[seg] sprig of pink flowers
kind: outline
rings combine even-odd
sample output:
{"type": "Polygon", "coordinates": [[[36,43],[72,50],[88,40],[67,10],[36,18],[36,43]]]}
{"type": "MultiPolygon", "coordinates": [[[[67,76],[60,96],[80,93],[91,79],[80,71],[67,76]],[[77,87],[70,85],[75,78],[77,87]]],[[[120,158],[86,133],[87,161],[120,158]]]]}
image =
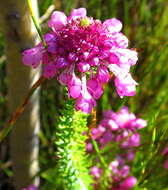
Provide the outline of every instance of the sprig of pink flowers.
{"type": "Polygon", "coordinates": [[[63,85],[66,85],[68,89],[68,95],[76,100],[75,107],[77,110],[81,110],[86,113],[89,113],[96,104],[96,100],[100,98],[103,93],[103,86],[110,80],[111,76],[114,76],[114,82],[117,92],[121,98],[125,96],[133,96],[135,93],[135,87],[137,84],[132,78],[130,72],[130,67],[136,64],[137,60],[137,52],[132,49],[128,49],[128,40],[121,31],[122,27],[122,23],[115,18],[109,19],[103,22],[86,16],[86,8],[81,8],[77,9],[73,9],[68,17],[62,12],[54,11],[48,23],[49,28],[51,28],[51,32],[44,35],[44,39],[47,45],[47,49],[43,47],[42,43],[40,43],[36,46],[23,52],[23,63],[34,68],[38,67],[42,63],[44,67],[43,77],[50,79],[56,76],[57,80],[63,85]]]}
{"type": "MultiPolygon", "coordinates": [[[[100,150],[101,150],[108,146],[114,151],[113,147],[117,145],[120,151],[116,153],[115,157],[109,162],[108,167],[109,171],[111,171],[108,177],[112,178],[112,182],[110,185],[112,190],[128,190],[132,188],[136,184],[137,180],[135,177],[130,175],[130,165],[134,158],[135,151],[134,148],[140,146],[140,136],[138,130],[143,128],[148,124],[144,119],[138,118],[132,113],[130,113],[127,107],[123,107],[120,111],[116,113],[110,110],[103,112],[103,118],[100,122],[96,128],[91,128],[91,138],[96,141],[98,145],[100,150]]],[[[98,165],[93,166],[90,171],[91,175],[94,177],[96,186],[99,185],[99,180],[103,174],[104,169],[100,165],[99,158],[97,164],[98,165]]],[[[90,139],[87,143],[86,148],[89,153],[93,152],[94,150],[92,143],[91,144],[90,139]]]]}

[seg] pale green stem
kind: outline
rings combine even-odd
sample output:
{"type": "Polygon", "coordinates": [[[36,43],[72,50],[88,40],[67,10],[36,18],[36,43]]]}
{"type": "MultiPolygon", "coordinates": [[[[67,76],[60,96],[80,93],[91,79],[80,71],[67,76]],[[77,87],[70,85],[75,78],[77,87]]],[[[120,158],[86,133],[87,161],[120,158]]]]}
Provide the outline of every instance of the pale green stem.
{"type": "Polygon", "coordinates": [[[26,0],[27,2],[30,13],[31,16],[34,24],[39,35],[41,40],[44,47],[47,48],[47,45],[43,37],[43,35],[40,28],[39,24],[35,17],[31,3],[31,1],[30,0],[26,0]]]}
{"type": "Polygon", "coordinates": [[[93,146],[100,160],[100,161],[105,169],[106,167],[107,169],[107,165],[104,159],[101,155],[99,148],[96,141],[92,139],[91,139],[93,146]]]}

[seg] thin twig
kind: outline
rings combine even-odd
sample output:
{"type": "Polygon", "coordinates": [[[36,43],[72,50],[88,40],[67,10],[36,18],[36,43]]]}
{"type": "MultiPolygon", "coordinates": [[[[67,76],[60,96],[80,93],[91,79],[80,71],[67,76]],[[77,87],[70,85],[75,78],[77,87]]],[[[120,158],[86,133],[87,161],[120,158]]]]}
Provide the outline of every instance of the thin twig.
{"type": "Polygon", "coordinates": [[[49,7],[46,11],[39,19],[39,23],[41,24],[45,22],[50,16],[51,14],[55,9],[55,5],[53,5],[49,6],[49,7]]]}
{"type": "Polygon", "coordinates": [[[16,121],[23,112],[24,111],[26,106],[29,102],[30,98],[34,92],[45,80],[45,79],[42,75],[35,83],[31,88],[28,93],[23,102],[16,110],[8,121],[6,125],[4,127],[0,133],[0,142],[4,141],[3,140],[8,134],[13,127],[13,125],[14,125],[16,121]]]}
{"type": "Polygon", "coordinates": [[[43,35],[40,28],[39,24],[36,19],[31,5],[31,1],[30,0],[26,0],[28,5],[29,11],[32,18],[34,24],[39,35],[41,40],[44,47],[47,48],[47,45],[43,37],[43,35]]]}

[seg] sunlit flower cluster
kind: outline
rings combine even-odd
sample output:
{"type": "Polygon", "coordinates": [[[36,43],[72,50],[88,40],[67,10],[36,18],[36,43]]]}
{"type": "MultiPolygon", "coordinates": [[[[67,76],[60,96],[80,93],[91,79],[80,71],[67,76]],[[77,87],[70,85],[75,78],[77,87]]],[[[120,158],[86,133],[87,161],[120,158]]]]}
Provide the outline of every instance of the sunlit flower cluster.
{"type": "Polygon", "coordinates": [[[63,12],[55,11],[51,16],[48,25],[51,30],[51,32],[44,35],[44,39],[47,45],[47,49],[43,47],[42,43],[40,43],[36,46],[23,52],[23,63],[32,67],[35,68],[42,64],[43,64],[44,68],[43,76],[48,79],[56,76],[57,80],[63,85],[67,85],[69,97],[76,100],[75,107],[77,110],[81,110],[86,113],[89,113],[96,104],[96,100],[100,98],[103,93],[103,86],[109,81],[111,77],[114,77],[114,82],[117,92],[121,98],[125,96],[133,96],[135,93],[135,87],[137,84],[132,78],[130,72],[130,67],[136,64],[137,60],[137,52],[132,49],[128,49],[128,40],[121,31],[122,27],[122,23],[115,18],[109,19],[103,22],[86,16],[86,8],[80,8],[78,9],[73,9],[68,17],[63,12]]]}

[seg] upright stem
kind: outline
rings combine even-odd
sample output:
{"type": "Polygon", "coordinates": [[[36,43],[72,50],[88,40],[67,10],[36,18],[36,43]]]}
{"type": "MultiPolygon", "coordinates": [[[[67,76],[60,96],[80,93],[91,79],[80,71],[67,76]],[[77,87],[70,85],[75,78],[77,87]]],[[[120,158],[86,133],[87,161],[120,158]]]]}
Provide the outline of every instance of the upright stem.
{"type": "Polygon", "coordinates": [[[26,0],[28,5],[29,11],[32,18],[34,24],[39,35],[44,47],[46,48],[47,46],[42,34],[39,24],[34,14],[34,13],[31,0],[26,0]]]}
{"type": "MultiPolygon", "coordinates": [[[[13,113],[16,109],[23,101],[28,92],[31,87],[40,76],[40,69],[35,70],[27,67],[23,65],[21,52],[26,49],[33,47],[37,41],[38,34],[37,33],[31,18],[27,4],[25,0],[10,0],[6,1],[0,1],[1,20],[3,26],[2,28],[5,36],[6,44],[7,69],[8,83],[8,94],[9,114],[13,113]]],[[[13,129],[11,134],[10,143],[11,156],[14,175],[13,180],[16,189],[20,189],[29,185],[30,184],[39,185],[39,179],[36,175],[39,169],[38,164],[38,133],[40,125],[39,114],[39,91],[36,91],[31,97],[29,102],[23,114],[22,115],[13,126],[13,129]]],[[[36,14],[37,12],[37,0],[32,0],[32,6],[36,14]]]]}

